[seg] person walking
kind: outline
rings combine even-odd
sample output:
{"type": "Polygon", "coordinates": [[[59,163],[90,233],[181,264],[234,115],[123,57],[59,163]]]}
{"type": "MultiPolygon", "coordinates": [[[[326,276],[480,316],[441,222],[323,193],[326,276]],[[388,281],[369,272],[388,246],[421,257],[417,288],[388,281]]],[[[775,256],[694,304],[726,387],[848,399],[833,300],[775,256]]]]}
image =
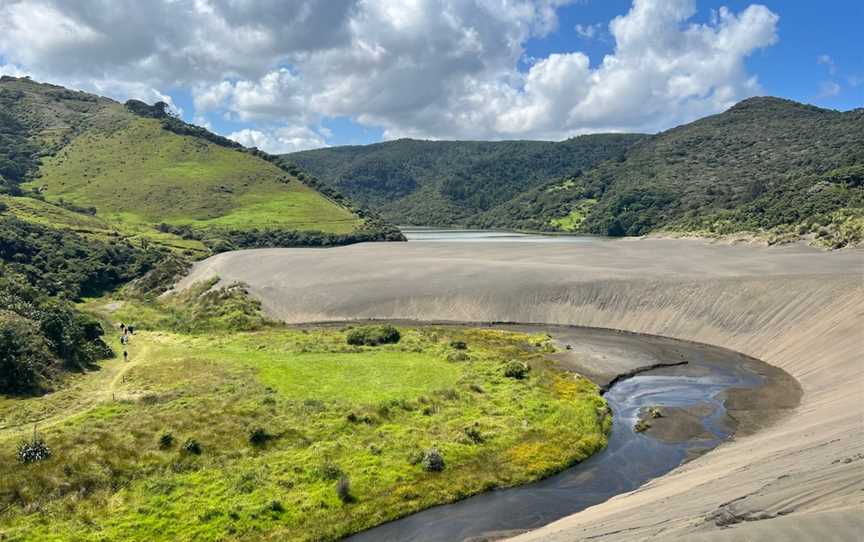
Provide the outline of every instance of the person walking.
{"type": "Polygon", "coordinates": [[[123,353],[124,361],[124,362],[128,362],[128,351],[124,349],[123,353]]]}

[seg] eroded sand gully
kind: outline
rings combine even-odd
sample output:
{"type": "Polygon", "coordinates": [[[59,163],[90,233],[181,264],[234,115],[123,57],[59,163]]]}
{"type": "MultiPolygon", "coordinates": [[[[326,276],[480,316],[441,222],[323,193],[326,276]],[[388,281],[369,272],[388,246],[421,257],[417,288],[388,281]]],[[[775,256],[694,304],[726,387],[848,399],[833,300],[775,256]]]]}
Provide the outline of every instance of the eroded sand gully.
{"type": "Polygon", "coordinates": [[[761,430],[736,439],[638,489],[524,535],[517,540],[636,540],[649,538],[699,540],[861,540],[864,523],[864,252],[825,253],[803,247],[767,248],[715,245],[689,240],[603,241],[581,245],[420,243],[359,245],[331,250],[268,249],[221,254],[199,264],[181,286],[216,275],[227,281],[246,281],[270,313],[289,322],[366,318],[557,323],[627,330],[713,344],[748,354],[784,369],[800,381],[805,394],[797,412],[761,430]]]}

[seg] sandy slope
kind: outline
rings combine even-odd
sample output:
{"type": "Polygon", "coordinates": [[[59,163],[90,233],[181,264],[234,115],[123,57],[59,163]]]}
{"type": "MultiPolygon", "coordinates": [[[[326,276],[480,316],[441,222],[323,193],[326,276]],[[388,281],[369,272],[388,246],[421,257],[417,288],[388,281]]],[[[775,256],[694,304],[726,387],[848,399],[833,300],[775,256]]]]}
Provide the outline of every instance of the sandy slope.
{"type": "Polygon", "coordinates": [[[861,540],[864,527],[864,252],[825,253],[803,247],[765,248],[706,244],[687,240],[639,240],[567,244],[424,243],[360,245],[332,250],[260,250],[221,254],[199,264],[183,285],[215,275],[249,283],[268,311],[290,322],[366,317],[562,323],[621,329],[705,342],[741,351],[783,368],[799,380],[804,390],[804,399],[795,414],[750,435],[739,438],[637,490],[523,536],[518,540],[636,540],[650,538],[666,540],[861,540]]]}

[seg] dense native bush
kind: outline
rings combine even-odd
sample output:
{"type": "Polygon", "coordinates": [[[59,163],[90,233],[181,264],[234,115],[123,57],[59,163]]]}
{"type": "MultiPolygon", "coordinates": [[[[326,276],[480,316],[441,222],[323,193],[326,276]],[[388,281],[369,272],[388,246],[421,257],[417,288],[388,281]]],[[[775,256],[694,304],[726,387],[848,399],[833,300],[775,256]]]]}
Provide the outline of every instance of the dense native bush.
{"type": "Polygon", "coordinates": [[[802,233],[817,233],[811,225],[844,208],[860,208],[864,190],[864,156],[860,142],[864,133],[864,109],[842,112],[823,109],[774,98],[754,98],[743,101],[726,112],[657,134],[628,148],[623,160],[609,160],[581,173],[523,192],[511,201],[466,221],[466,225],[555,231],[568,222],[563,219],[592,200],[596,202],[579,222],[578,231],[607,235],[638,235],[660,229],[704,232],[715,234],[767,230],[781,226],[804,226],[802,233]]]}
{"type": "Polygon", "coordinates": [[[89,367],[96,361],[111,356],[111,351],[102,340],[103,330],[99,322],[89,316],[76,311],[72,305],[60,299],[51,298],[14,276],[3,276],[0,267],[0,393],[23,393],[39,391],[45,388],[49,379],[60,368],[79,370],[89,367]]]}
{"type": "Polygon", "coordinates": [[[39,328],[37,323],[10,311],[1,311],[0,316],[0,392],[33,392],[39,390],[56,370],[57,362],[39,328]]]}
{"type": "Polygon", "coordinates": [[[19,91],[0,89],[0,193],[6,193],[16,195],[22,193],[17,185],[24,181],[35,171],[39,164],[39,149],[29,140],[30,128],[20,121],[15,112],[23,94],[19,91]]]}
{"type": "Polygon", "coordinates": [[[619,155],[625,149],[646,136],[626,134],[596,134],[556,142],[526,141],[464,142],[401,140],[366,146],[354,146],[306,151],[285,155],[284,159],[294,171],[305,170],[307,180],[317,181],[309,173],[320,177],[323,181],[361,204],[372,206],[387,218],[401,224],[440,225],[458,224],[471,217],[511,199],[522,191],[562,177],[619,155]]]}
{"type": "Polygon", "coordinates": [[[125,241],[119,241],[111,243],[89,239],[70,231],[52,228],[20,220],[10,216],[2,216],[0,220],[0,264],[5,264],[7,270],[25,276],[28,282],[50,295],[62,294],[73,299],[86,295],[96,295],[116,287],[152,269],[163,258],[163,253],[153,249],[144,250],[125,241]]]}
{"type": "Polygon", "coordinates": [[[391,325],[382,325],[378,326],[366,326],[358,327],[349,331],[346,338],[346,342],[351,345],[360,346],[377,346],[383,344],[391,344],[398,343],[401,338],[401,335],[398,329],[391,325]]]}

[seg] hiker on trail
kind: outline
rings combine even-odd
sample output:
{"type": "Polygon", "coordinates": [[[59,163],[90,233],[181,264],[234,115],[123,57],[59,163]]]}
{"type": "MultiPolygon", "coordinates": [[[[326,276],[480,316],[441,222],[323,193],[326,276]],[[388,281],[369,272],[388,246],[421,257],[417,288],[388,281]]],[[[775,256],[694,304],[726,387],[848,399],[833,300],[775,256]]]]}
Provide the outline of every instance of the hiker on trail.
{"type": "Polygon", "coordinates": [[[120,324],[120,328],[121,332],[125,335],[126,331],[126,326],[125,324],[121,322],[120,324]]]}
{"type": "Polygon", "coordinates": [[[127,329],[130,335],[134,335],[134,326],[128,324],[127,329]]]}
{"type": "Polygon", "coordinates": [[[128,344],[128,336],[124,333],[121,337],[120,339],[121,345],[125,345],[128,344]]]}
{"type": "Polygon", "coordinates": [[[124,362],[128,361],[128,351],[126,351],[125,348],[123,352],[124,362]]]}

